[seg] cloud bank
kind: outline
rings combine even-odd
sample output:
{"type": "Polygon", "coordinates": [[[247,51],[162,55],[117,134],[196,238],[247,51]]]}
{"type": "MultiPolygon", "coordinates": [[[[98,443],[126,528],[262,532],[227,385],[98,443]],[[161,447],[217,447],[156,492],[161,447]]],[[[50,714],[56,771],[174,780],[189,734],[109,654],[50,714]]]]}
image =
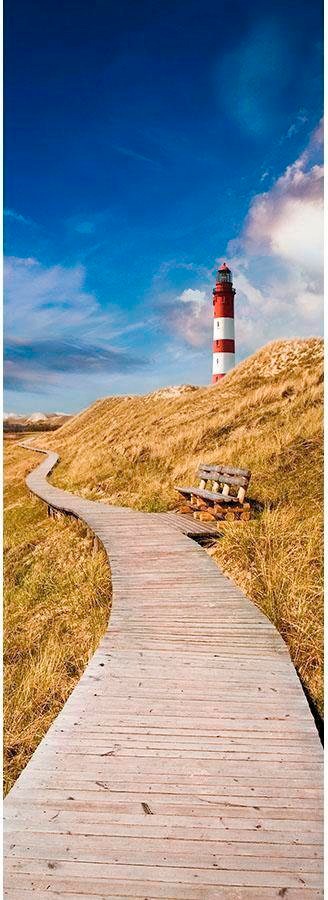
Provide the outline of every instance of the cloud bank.
{"type": "MultiPolygon", "coordinates": [[[[283,337],[305,337],[322,333],[323,323],[323,166],[319,160],[322,152],[323,131],[321,122],[312,136],[304,153],[289,166],[268,191],[256,195],[251,204],[239,237],[228,244],[227,257],[232,268],[236,292],[236,337],[238,358],[243,357],[270,340],[283,337]]],[[[180,295],[171,298],[165,305],[166,321],[177,339],[194,348],[209,346],[212,332],[212,301],[213,273],[209,273],[208,281],[197,289],[186,288],[180,295]]]]}
{"type": "Polygon", "coordinates": [[[100,373],[128,373],[144,367],[145,361],[135,356],[132,361],[129,355],[119,351],[102,347],[55,339],[55,340],[41,340],[27,343],[22,341],[13,340],[7,341],[5,353],[5,376],[7,389],[22,392],[29,390],[41,393],[52,384],[57,385],[61,377],[83,374],[90,376],[100,373]]]}
{"type": "Polygon", "coordinates": [[[237,317],[237,339],[244,354],[270,339],[281,337],[304,337],[322,333],[323,325],[323,165],[317,161],[322,149],[322,123],[313,134],[306,150],[283,174],[268,192],[256,196],[253,200],[240,238],[231,244],[230,248],[234,255],[231,261],[240,305],[240,313],[237,317]]]}
{"type": "Polygon", "coordinates": [[[315,164],[311,166],[311,155],[322,142],[322,131],[321,127],[316,130],[311,140],[309,148],[294,162],[276,182],[270,192],[261,194],[254,198],[246,222],[243,238],[244,245],[251,254],[265,253],[274,255],[290,263],[295,264],[312,276],[321,275],[323,262],[323,165],[315,164]]]}

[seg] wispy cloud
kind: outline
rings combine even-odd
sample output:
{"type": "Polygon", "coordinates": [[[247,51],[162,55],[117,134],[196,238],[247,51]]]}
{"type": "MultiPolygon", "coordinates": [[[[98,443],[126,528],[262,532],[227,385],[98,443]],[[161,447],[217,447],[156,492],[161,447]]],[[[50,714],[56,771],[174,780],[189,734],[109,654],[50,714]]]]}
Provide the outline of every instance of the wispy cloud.
{"type": "Polygon", "coordinates": [[[77,222],[76,221],[75,230],[80,234],[87,234],[85,235],[93,234],[95,231],[96,227],[94,222],[90,220],[82,220],[77,222]]]}
{"type": "MultiPolygon", "coordinates": [[[[58,265],[47,267],[34,258],[7,257],[4,262],[5,292],[5,332],[18,337],[31,335],[46,336],[50,334],[61,335],[85,332],[96,326],[100,331],[104,324],[105,318],[95,296],[85,288],[85,268],[80,265],[69,267],[58,265]]],[[[107,324],[110,320],[110,313],[106,318],[107,324]]]]}
{"type": "Polygon", "coordinates": [[[21,391],[30,390],[37,392],[42,391],[49,385],[60,385],[63,389],[67,383],[67,375],[73,377],[82,373],[89,378],[99,373],[127,373],[145,367],[148,360],[135,354],[131,355],[123,349],[112,346],[115,336],[114,332],[124,331],[124,327],[113,310],[102,310],[94,294],[86,290],[85,283],[86,272],[83,266],[64,267],[60,265],[45,268],[37,259],[12,257],[5,260],[5,384],[8,389],[21,391]]]}
{"type": "Polygon", "coordinates": [[[92,235],[96,232],[108,227],[108,223],[112,220],[112,214],[110,208],[103,208],[103,209],[83,211],[77,214],[71,216],[65,220],[65,225],[69,233],[76,233],[80,235],[92,235]]]}
{"type": "Polygon", "coordinates": [[[115,145],[114,144],[113,149],[120,154],[129,157],[138,161],[145,162],[152,165],[156,167],[160,167],[162,165],[159,161],[138,152],[131,148],[115,145]]]}
{"type": "Polygon", "coordinates": [[[308,121],[308,117],[305,110],[301,109],[297,115],[294,121],[293,121],[288,129],[286,136],[289,139],[299,132],[302,128],[308,121]]]}
{"type": "Polygon", "coordinates": [[[35,224],[31,218],[26,217],[12,209],[4,208],[4,217],[14,220],[14,221],[24,225],[30,226],[35,224]]]}
{"type": "Polygon", "coordinates": [[[225,46],[225,52],[220,53],[220,59],[216,74],[217,89],[221,106],[229,119],[233,119],[243,132],[255,137],[268,134],[273,130],[277,118],[280,114],[283,90],[288,80],[291,69],[291,61],[288,32],[278,21],[272,18],[257,21],[244,36],[244,40],[236,49],[230,50],[225,46]]]}

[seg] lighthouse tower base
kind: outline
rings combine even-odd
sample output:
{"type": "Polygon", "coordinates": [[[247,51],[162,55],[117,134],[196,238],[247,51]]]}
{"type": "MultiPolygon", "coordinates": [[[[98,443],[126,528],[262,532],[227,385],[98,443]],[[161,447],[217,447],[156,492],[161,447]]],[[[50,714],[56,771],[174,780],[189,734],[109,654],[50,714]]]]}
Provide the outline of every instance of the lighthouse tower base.
{"type": "Polygon", "coordinates": [[[225,377],[223,372],[223,374],[213,374],[212,377],[212,383],[214,384],[218,382],[221,379],[225,377]]]}

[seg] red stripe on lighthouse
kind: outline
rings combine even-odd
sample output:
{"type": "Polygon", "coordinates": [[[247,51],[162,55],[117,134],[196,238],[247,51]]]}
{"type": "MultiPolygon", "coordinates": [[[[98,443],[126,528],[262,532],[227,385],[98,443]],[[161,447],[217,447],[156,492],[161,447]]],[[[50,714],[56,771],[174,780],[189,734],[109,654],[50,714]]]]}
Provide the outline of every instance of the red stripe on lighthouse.
{"type": "Polygon", "coordinates": [[[235,353],[235,341],[227,339],[221,339],[213,341],[213,352],[224,352],[235,353]]]}
{"type": "Polygon", "coordinates": [[[220,318],[225,317],[234,318],[234,299],[233,295],[229,296],[215,295],[213,303],[214,307],[214,318],[220,318]]]}

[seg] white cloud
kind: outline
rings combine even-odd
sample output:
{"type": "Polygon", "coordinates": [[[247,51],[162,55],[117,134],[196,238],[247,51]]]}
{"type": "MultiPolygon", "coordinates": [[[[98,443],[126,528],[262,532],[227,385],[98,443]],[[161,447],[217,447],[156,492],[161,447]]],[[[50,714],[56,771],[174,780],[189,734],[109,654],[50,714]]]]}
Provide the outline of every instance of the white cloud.
{"type": "Polygon", "coordinates": [[[243,239],[249,251],[262,252],[268,251],[313,273],[321,273],[323,256],[323,167],[316,164],[305,170],[308,159],[306,153],[288,168],[269,192],[259,195],[253,200],[246,222],[243,239]]]}
{"type": "Polygon", "coordinates": [[[314,272],[320,272],[322,264],[323,252],[323,245],[322,220],[323,211],[321,206],[313,202],[299,202],[287,201],[284,206],[281,217],[276,223],[272,230],[272,249],[275,254],[300,265],[304,269],[314,272]]]}
{"type": "Polygon", "coordinates": [[[195,289],[189,289],[184,290],[178,299],[179,300],[184,303],[195,303],[198,307],[202,306],[206,299],[206,292],[201,290],[195,289]]]}
{"type": "Polygon", "coordinates": [[[323,167],[317,163],[317,155],[322,143],[322,122],[313,134],[305,151],[277,180],[270,190],[255,197],[252,202],[240,237],[230,244],[230,250],[235,254],[231,261],[236,289],[236,327],[237,349],[243,355],[271,339],[282,337],[308,336],[322,332],[323,302],[323,167]]]}
{"type": "Polygon", "coordinates": [[[298,294],[297,298],[297,306],[304,319],[310,322],[316,322],[318,318],[322,318],[323,304],[323,295],[319,293],[315,293],[309,290],[298,294]]]}

